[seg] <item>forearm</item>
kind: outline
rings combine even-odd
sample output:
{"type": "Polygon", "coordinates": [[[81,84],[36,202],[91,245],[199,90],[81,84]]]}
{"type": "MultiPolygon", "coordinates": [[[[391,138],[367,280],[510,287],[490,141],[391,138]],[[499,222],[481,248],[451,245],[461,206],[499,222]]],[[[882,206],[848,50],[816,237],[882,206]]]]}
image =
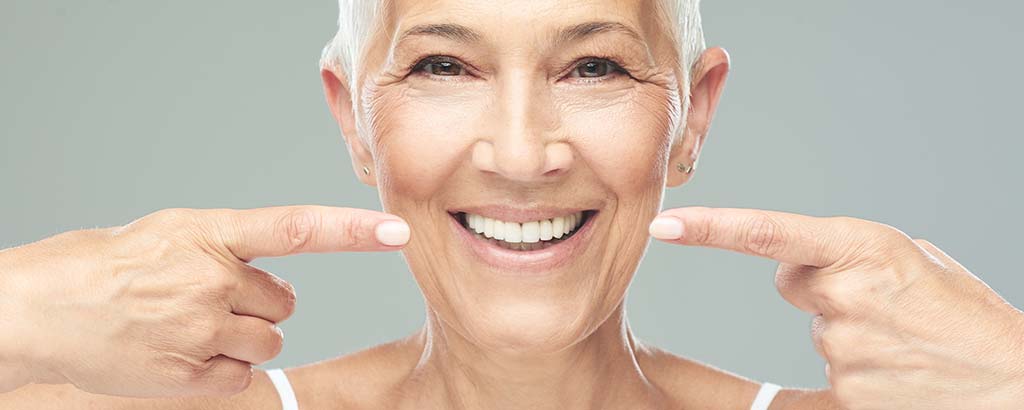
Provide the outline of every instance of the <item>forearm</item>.
{"type": "Polygon", "coordinates": [[[0,392],[9,391],[30,383],[53,383],[62,381],[58,374],[42,357],[47,348],[43,344],[46,337],[36,333],[41,321],[32,319],[33,310],[26,301],[33,299],[31,285],[39,274],[26,270],[35,262],[42,258],[35,243],[14,248],[0,250],[0,329],[4,329],[0,334],[0,392]]]}
{"type": "Polygon", "coordinates": [[[24,329],[18,318],[24,314],[13,299],[18,295],[19,277],[16,273],[16,249],[2,249],[0,253],[0,326],[3,330],[0,334],[0,392],[10,391],[30,382],[33,377],[29,375],[33,373],[26,366],[26,353],[23,345],[20,341],[24,335],[24,329]]]}

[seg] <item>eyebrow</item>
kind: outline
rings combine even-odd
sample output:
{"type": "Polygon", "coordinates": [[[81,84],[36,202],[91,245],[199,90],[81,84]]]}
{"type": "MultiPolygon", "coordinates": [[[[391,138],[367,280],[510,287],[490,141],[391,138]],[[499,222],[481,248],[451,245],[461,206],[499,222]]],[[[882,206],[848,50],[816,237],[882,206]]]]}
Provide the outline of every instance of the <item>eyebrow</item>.
{"type": "MultiPolygon", "coordinates": [[[[642,43],[643,39],[638,32],[625,24],[609,21],[589,21],[564,28],[555,35],[556,42],[563,43],[579,41],[600,33],[615,32],[624,34],[642,43]]],[[[399,41],[410,36],[422,36],[426,35],[437,36],[463,43],[477,43],[484,37],[471,28],[458,24],[444,23],[442,24],[427,24],[417,25],[407,30],[399,37],[399,41]]]]}

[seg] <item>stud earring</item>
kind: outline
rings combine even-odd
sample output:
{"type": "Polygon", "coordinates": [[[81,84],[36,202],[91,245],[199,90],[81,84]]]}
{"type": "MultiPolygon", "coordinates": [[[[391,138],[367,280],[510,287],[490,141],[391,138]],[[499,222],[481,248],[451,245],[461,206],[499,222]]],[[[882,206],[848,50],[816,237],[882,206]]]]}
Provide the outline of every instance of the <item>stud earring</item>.
{"type": "Polygon", "coordinates": [[[370,173],[370,171],[368,167],[363,165],[362,170],[365,175],[369,175],[370,173]]]}
{"type": "Polygon", "coordinates": [[[691,174],[695,167],[693,164],[688,165],[683,163],[678,163],[677,165],[677,169],[681,172],[685,174],[691,174]]]}

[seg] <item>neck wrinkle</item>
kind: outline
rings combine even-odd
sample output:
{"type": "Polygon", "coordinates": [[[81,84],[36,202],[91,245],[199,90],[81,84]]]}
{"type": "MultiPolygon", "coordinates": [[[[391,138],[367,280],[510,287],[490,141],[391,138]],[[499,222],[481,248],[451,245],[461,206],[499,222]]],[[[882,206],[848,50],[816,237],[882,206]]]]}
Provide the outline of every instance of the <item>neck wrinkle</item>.
{"type": "Polygon", "coordinates": [[[653,403],[662,398],[660,392],[648,381],[638,363],[633,337],[621,303],[598,329],[572,346],[557,352],[496,352],[477,346],[451,329],[428,307],[426,324],[416,337],[422,350],[418,363],[401,388],[403,401],[400,408],[423,408],[426,403],[431,408],[458,410],[486,408],[491,409],[544,409],[589,410],[607,408],[628,408],[633,409],[654,408],[653,403]]]}

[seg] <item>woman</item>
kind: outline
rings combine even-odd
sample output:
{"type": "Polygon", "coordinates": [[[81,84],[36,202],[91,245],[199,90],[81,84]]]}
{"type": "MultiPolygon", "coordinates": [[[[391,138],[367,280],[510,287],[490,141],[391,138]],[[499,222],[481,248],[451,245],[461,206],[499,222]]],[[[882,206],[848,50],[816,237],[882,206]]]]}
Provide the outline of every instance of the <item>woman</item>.
{"type": "Polygon", "coordinates": [[[0,396],[0,408],[287,408],[297,403],[299,408],[768,408],[1012,408],[1024,398],[1023,316],[943,252],[885,225],[847,218],[816,218],[754,210],[689,208],[659,212],[664,186],[683,186],[692,176],[730,66],[723,49],[704,50],[695,1],[492,1],[451,2],[397,1],[380,10],[371,2],[342,3],[341,31],[325,52],[322,75],[329,105],[349,146],[354,170],[366,184],[377,186],[386,214],[360,210],[296,207],[255,210],[166,210],[119,228],[71,233],[0,254],[19,291],[10,293],[8,326],[25,340],[3,342],[11,383],[68,383],[86,391],[144,397],[242,392],[226,398],[127,399],[84,393],[69,386],[30,385],[0,396]],[[624,295],[646,247],[648,234],[667,242],[730,249],[781,261],[775,280],[785,299],[815,316],[814,344],[827,360],[831,391],[775,390],[771,384],[759,384],[649,347],[633,337],[623,310],[624,295]],[[425,327],[407,338],[333,360],[249,378],[250,364],[268,360],[280,350],[281,335],[273,326],[290,315],[294,293],[278,279],[247,264],[252,258],[302,252],[396,249],[400,247],[428,303],[425,327]],[[67,277],[59,286],[36,286],[32,278],[45,269],[67,277]]]}

